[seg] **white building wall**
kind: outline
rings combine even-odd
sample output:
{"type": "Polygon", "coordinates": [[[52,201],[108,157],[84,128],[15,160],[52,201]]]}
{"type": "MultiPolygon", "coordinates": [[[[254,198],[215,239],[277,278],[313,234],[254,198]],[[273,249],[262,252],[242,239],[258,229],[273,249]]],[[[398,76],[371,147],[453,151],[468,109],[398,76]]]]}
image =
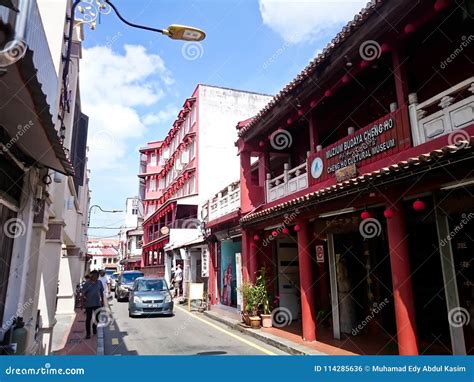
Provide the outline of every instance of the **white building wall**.
{"type": "Polygon", "coordinates": [[[256,114],[271,100],[271,96],[203,85],[199,85],[198,100],[199,104],[198,113],[199,132],[198,139],[198,173],[199,207],[198,216],[200,216],[200,210],[203,203],[218,190],[225,188],[230,183],[239,179],[240,169],[240,164],[235,143],[238,137],[236,127],[238,122],[252,117],[256,114]]]}
{"type": "Polygon", "coordinates": [[[71,0],[63,1],[65,0],[37,0],[37,2],[46,35],[56,71],[58,74],[61,66],[61,54],[63,47],[63,39],[66,22],[66,11],[70,8],[71,0]]]}

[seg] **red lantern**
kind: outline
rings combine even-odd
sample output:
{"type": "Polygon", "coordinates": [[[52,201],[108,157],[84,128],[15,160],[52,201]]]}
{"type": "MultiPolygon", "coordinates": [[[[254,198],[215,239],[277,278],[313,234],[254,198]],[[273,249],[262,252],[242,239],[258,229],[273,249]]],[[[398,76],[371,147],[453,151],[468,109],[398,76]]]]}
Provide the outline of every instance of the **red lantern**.
{"type": "Polygon", "coordinates": [[[254,242],[255,241],[259,241],[260,240],[260,236],[257,234],[256,233],[253,237],[254,242]]]}
{"type": "Polygon", "coordinates": [[[434,8],[437,13],[445,8],[446,8],[449,3],[447,0],[437,0],[434,5],[434,8]]]}
{"type": "Polygon", "coordinates": [[[285,235],[288,235],[290,231],[289,230],[287,227],[285,227],[282,229],[282,233],[285,235]]]}
{"type": "Polygon", "coordinates": [[[346,84],[350,82],[351,77],[347,74],[345,74],[342,78],[342,80],[341,78],[342,83],[346,84]]]}
{"type": "Polygon", "coordinates": [[[415,32],[415,28],[414,25],[410,24],[407,24],[404,29],[404,31],[406,34],[410,34],[415,32]]]}
{"type": "Polygon", "coordinates": [[[259,147],[264,147],[265,146],[265,142],[263,141],[259,141],[259,147]]]}
{"type": "Polygon", "coordinates": [[[392,209],[388,208],[384,211],[384,215],[387,219],[391,219],[394,215],[394,211],[392,209]]]}
{"type": "Polygon", "coordinates": [[[318,101],[316,100],[312,100],[310,103],[310,107],[313,108],[318,104],[318,101]]]}
{"type": "Polygon", "coordinates": [[[298,116],[300,116],[300,117],[304,115],[304,111],[303,110],[299,110],[298,112],[298,116]]]}
{"type": "Polygon", "coordinates": [[[413,202],[413,206],[412,204],[414,210],[420,212],[418,211],[423,211],[426,207],[426,206],[424,202],[420,200],[417,200],[413,202]]]}
{"type": "Polygon", "coordinates": [[[328,89],[328,90],[325,91],[324,96],[327,97],[331,97],[332,95],[332,91],[328,89]]]}
{"type": "Polygon", "coordinates": [[[370,62],[369,64],[369,61],[363,60],[362,62],[361,60],[360,66],[361,68],[365,68],[369,66],[370,62]]]}
{"type": "Polygon", "coordinates": [[[293,122],[291,118],[288,118],[287,120],[287,124],[289,125],[293,124],[291,123],[293,122]]]}
{"type": "Polygon", "coordinates": [[[360,216],[361,216],[362,220],[364,220],[372,217],[372,215],[370,214],[371,213],[367,211],[363,211],[360,216]]]}
{"type": "Polygon", "coordinates": [[[389,44],[385,43],[384,42],[381,46],[381,53],[385,53],[391,50],[391,48],[389,44]]]}
{"type": "Polygon", "coordinates": [[[297,232],[299,232],[301,229],[300,225],[296,224],[294,227],[294,231],[297,232]]]}
{"type": "Polygon", "coordinates": [[[276,231],[272,231],[272,235],[273,237],[277,237],[278,236],[278,232],[276,231]]]}

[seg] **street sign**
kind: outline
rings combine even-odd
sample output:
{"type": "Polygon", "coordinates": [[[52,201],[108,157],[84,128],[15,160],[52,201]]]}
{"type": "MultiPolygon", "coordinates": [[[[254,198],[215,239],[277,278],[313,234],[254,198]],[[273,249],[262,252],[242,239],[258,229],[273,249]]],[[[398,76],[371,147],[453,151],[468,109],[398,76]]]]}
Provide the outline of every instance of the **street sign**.
{"type": "Polygon", "coordinates": [[[201,253],[201,276],[202,278],[206,278],[209,277],[209,253],[208,249],[204,249],[201,253]]]}
{"type": "Polygon", "coordinates": [[[316,257],[317,263],[324,263],[324,246],[322,245],[317,245],[316,248],[316,257]]]}

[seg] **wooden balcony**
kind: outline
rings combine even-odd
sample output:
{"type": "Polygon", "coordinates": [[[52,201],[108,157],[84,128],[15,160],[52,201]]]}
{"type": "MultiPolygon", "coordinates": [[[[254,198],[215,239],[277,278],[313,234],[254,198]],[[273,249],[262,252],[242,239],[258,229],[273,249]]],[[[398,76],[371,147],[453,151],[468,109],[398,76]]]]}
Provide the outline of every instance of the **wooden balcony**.
{"type": "Polygon", "coordinates": [[[446,134],[453,134],[453,138],[450,143],[455,143],[463,134],[461,129],[474,123],[474,77],[471,77],[421,103],[418,102],[416,93],[410,94],[409,101],[409,111],[414,146],[419,145],[446,134]]]}
{"type": "Polygon", "coordinates": [[[284,163],[284,173],[272,179],[270,174],[267,174],[266,187],[266,202],[269,203],[302,190],[308,188],[308,171],[307,162],[291,169],[290,169],[288,163],[284,163]]]}

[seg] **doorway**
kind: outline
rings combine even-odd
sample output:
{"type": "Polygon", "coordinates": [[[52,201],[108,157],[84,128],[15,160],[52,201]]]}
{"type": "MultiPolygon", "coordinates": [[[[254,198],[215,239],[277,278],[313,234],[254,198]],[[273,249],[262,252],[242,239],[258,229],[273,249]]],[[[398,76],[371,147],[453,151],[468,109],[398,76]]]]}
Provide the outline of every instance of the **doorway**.
{"type": "Polygon", "coordinates": [[[297,243],[289,239],[282,239],[277,242],[277,257],[278,261],[277,266],[278,278],[277,276],[278,283],[279,305],[280,307],[288,309],[291,315],[291,321],[299,320],[301,316],[301,299],[299,290],[300,286],[299,267],[297,243]]]}

